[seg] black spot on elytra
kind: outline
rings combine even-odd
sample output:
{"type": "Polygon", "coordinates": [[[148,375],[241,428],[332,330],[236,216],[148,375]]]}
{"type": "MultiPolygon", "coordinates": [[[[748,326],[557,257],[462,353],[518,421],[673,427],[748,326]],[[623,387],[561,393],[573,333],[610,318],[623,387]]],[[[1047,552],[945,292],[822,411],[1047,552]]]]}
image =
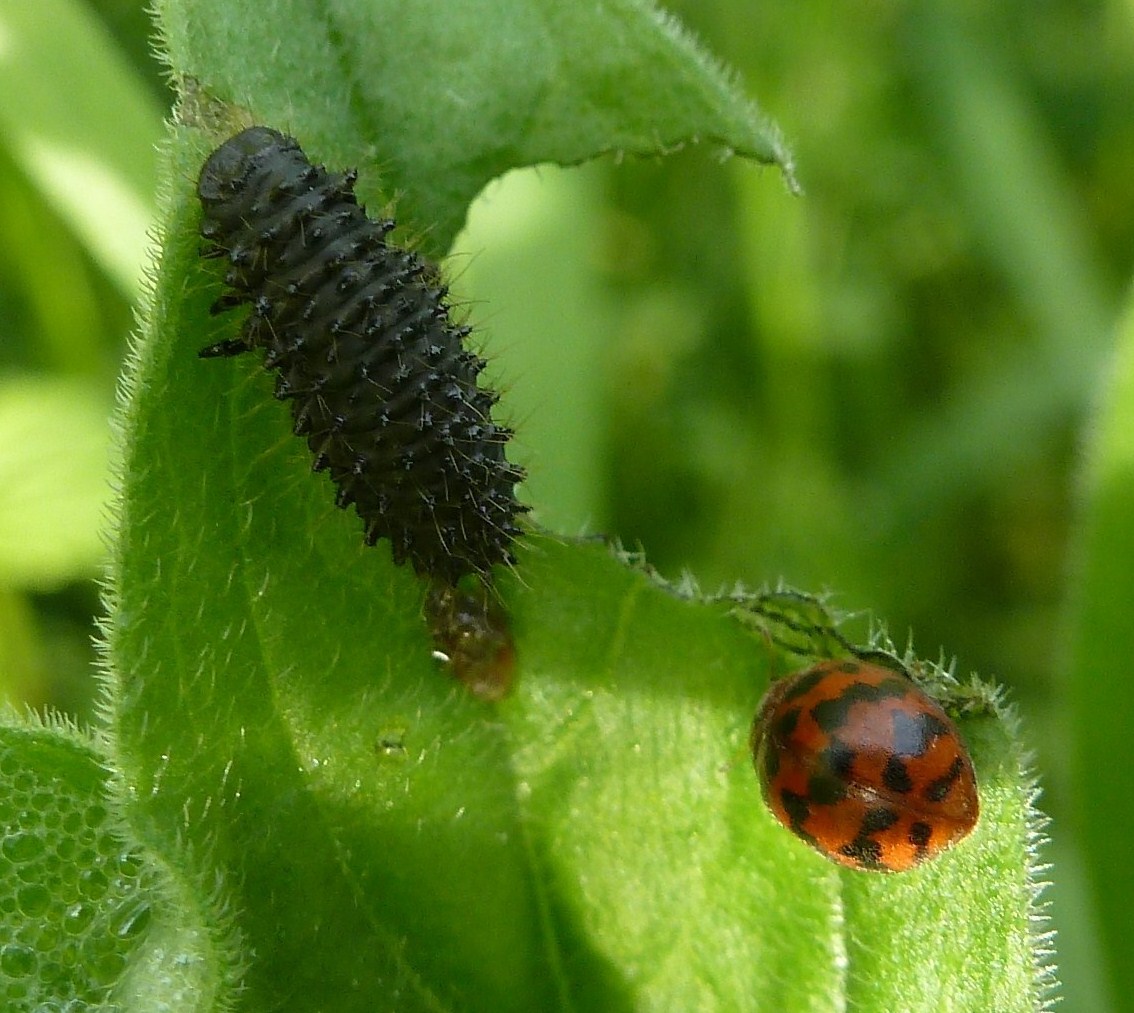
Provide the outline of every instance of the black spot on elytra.
{"type": "Polygon", "coordinates": [[[882,861],[882,847],[873,837],[891,827],[899,820],[899,814],[888,806],[874,806],[867,810],[855,838],[851,842],[840,849],[840,853],[862,867],[872,869],[884,868],[882,861]]]}
{"type": "Polygon", "coordinates": [[[963,771],[965,766],[962,757],[956,756],[948,770],[942,777],[932,780],[926,787],[923,793],[925,798],[932,802],[941,802],[947,797],[963,771]]]}
{"type": "Polygon", "coordinates": [[[797,677],[783,697],[781,705],[789,703],[804,696],[817,684],[823,681],[830,674],[826,666],[818,666],[797,677]]]}
{"type": "Polygon", "coordinates": [[[845,781],[836,777],[825,771],[821,771],[811,775],[808,780],[807,797],[813,805],[821,806],[828,806],[836,804],[844,799],[847,793],[847,785],[845,781]]]}
{"type": "Polygon", "coordinates": [[[763,769],[765,777],[769,783],[774,781],[779,771],[781,754],[779,750],[774,748],[764,748],[762,756],[763,769]]]}
{"type": "Polygon", "coordinates": [[[808,836],[803,829],[810,816],[810,806],[807,798],[789,790],[785,789],[780,791],[780,799],[785,812],[790,820],[792,830],[802,836],[808,836]]]}
{"type": "Polygon", "coordinates": [[[928,824],[922,821],[916,821],[911,824],[908,836],[909,842],[917,848],[919,852],[923,851],[927,848],[932,836],[932,827],[928,824]]]}
{"type": "Polygon", "coordinates": [[[842,741],[836,738],[820,753],[818,760],[818,766],[844,781],[848,781],[851,776],[856,751],[842,741]]]}
{"type": "Polygon", "coordinates": [[[895,698],[908,692],[908,688],[897,676],[883,680],[877,685],[864,682],[855,682],[848,685],[839,696],[833,699],[821,701],[812,707],[810,713],[819,728],[829,734],[833,734],[843,726],[851,709],[858,704],[872,704],[882,700],[895,698]]]}
{"type": "Polygon", "coordinates": [[[883,772],[883,783],[888,790],[897,794],[905,794],[911,791],[914,786],[904,761],[894,754],[888,757],[883,772]]]}
{"type": "Polygon", "coordinates": [[[894,752],[903,756],[921,756],[928,750],[934,740],[949,733],[949,727],[933,714],[921,712],[912,715],[904,711],[896,710],[893,715],[891,746],[894,752]]]}
{"type": "Polygon", "coordinates": [[[858,837],[868,837],[886,830],[893,826],[899,819],[899,812],[888,806],[870,806],[865,813],[858,833],[858,837]]]}
{"type": "Polygon", "coordinates": [[[882,850],[878,842],[860,837],[843,846],[839,850],[842,855],[850,859],[856,864],[864,868],[873,869],[882,867],[882,850]]]}
{"type": "Polygon", "coordinates": [[[772,725],[772,736],[780,741],[785,741],[791,736],[797,726],[801,711],[797,706],[781,710],[772,725]]]}

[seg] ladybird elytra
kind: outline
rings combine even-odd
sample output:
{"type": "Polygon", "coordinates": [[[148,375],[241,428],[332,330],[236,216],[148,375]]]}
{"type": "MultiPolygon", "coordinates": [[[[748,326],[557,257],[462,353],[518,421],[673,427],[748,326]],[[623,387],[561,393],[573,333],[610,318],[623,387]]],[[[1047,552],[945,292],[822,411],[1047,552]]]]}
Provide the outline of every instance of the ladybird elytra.
{"type": "Polygon", "coordinates": [[[762,701],[752,727],[751,742],[755,767],[765,800],[778,821],[832,861],[852,869],[895,872],[906,871],[934,857],[966,836],[978,822],[979,802],[974,767],[958,731],[943,709],[902,672],[854,659],[828,660],[773,684],[762,701]]]}

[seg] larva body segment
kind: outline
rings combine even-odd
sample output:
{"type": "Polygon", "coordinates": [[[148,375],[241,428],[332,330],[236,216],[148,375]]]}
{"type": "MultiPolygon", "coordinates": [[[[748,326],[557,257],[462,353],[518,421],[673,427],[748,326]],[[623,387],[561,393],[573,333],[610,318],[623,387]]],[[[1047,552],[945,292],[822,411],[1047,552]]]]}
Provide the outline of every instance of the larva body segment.
{"type": "Polygon", "coordinates": [[[393,221],[370,219],[354,197],[354,172],[335,174],[311,163],[295,140],[267,127],[250,127],[221,144],[205,162],[198,181],[207,257],[227,258],[226,293],[212,306],[215,314],[247,303],[252,307],[239,335],[201,350],[201,357],[230,356],[262,348],[266,367],[277,371],[275,396],[291,402],[295,434],[304,436],[314,456],[313,470],[326,470],[337,487],[338,506],[353,504],[364,525],[367,544],[389,538],[396,563],[409,562],[419,574],[450,586],[472,573],[487,581],[493,565],[514,562],[511,547],[526,508],[515,499],[514,487],[525,475],[504,456],[511,431],[490,419],[498,395],[476,385],[485,361],[463,346],[470,329],[453,324],[438,269],[416,253],[387,243],[393,221]]]}

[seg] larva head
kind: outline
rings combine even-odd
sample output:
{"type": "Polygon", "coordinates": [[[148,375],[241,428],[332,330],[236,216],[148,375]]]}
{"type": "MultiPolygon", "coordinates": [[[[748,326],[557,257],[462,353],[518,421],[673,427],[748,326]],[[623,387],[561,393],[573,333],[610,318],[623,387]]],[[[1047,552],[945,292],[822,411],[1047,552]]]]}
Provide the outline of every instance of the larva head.
{"type": "Polygon", "coordinates": [[[205,162],[199,175],[197,188],[199,197],[206,208],[230,199],[233,193],[244,187],[267,155],[278,157],[279,152],[292,148],[299,151],[297,143],[274,129],[261,126],[253,126],[232,137],[216,149],[205,162]]]}

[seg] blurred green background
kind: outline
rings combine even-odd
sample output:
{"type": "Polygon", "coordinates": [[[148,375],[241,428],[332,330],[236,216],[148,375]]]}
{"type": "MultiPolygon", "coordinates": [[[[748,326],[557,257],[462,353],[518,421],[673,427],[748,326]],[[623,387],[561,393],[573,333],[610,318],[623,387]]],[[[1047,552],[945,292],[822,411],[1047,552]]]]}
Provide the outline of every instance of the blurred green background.
{"type": "MultiPolygon", "coordinates": [[[[1074,737],[1064,711],[1067,604],[1081,449],[1108,364],[1134,261],[1134,7],[1129,3],[926,2],[855,4],[690,0],[669,5],[745,83],[793,144],[805,196],[790,196],[775,172],[694,148],[660,161],[523,170],[488,187],[447,265],[494,361],[539,522],[566,533],[606,532],[643,549],[665,575],[691,572],[706,590],[783,579],[806,590],[833,590],[841,607],[870,609],[901,643],[911,630],[922,655],[956,654],[961,673],[975,670],[1009,685],[1037,751],[1051,827],[1052,901],[1069,1009],[1131,1009],[1108,977],[1119,957],[1114,930],[1093,909],[1091,865],[1063,816],[1071,804],[1074,737]]],[[[131,328],[154,201],[155,150],[172,97],[148,48],[152,27],[136,0],[47,0],[0,9],[0,694],[12,700],[92,718],[92,633],[111,497],[108,415],[131,328]]]]}

